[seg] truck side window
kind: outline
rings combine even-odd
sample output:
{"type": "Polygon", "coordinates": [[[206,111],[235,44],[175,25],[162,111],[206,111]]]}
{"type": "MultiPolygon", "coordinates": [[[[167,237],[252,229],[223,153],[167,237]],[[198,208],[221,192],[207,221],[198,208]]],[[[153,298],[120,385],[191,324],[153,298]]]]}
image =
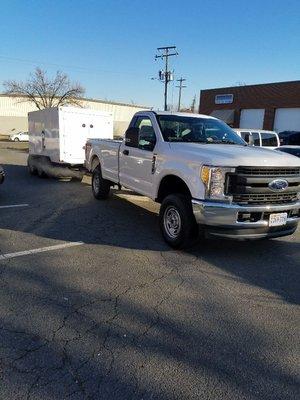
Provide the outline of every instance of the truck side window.
{"type": "Polygon", "coordinates": [[[138,148],[143,149],[141,150],[153,151],[154,148],[156,143],[156,136],[150,118],[146,117],[138,117],[134,125],[135,128],[138,128],[138,148]]]}

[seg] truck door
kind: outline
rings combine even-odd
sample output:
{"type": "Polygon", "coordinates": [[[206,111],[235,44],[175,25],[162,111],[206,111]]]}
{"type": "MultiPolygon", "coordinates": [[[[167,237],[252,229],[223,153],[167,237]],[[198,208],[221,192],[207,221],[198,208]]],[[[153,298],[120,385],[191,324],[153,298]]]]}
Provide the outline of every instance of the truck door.
{"type": "Polygon", "coordinates": [[[156,142],[156,135],[150,118],[146,116],[138,116],[132,126],[126,131],[124,145],[121,146],[120,154],[119,175],[120,184],[126,187],[151,197],[152,194],[154,149],[156,142]]]}

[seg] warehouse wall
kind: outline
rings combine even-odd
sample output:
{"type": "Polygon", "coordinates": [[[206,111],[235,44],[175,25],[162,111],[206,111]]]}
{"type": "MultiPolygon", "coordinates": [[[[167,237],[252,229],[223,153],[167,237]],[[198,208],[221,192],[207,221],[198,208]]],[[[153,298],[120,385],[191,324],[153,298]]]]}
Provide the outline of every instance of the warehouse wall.
{"type": "Polygon", "coordinates": [[[274,124],[275,112],[277,108],[287,108],[300,107],[300,81],[291,81],[289,82],[282,82],[274,83],[221,88],[215,89],[202,90],[200,94],[200,98],[199,113],[210,115],[214,110],[225,109],[235,110],[234,127],[239,127],[241,112],[242,109],[265,109],[263,128],[266,129],[273,129],[274,124]],[[229,104],[215,104],[215,96],[218,94],[233,94],[233,103],[229,104]]]}
{"type": "MultiPolygon", "coordinates": [[[[24,99],[13,96],[0,95],[0,135],[8,135],[16,132],[28,130],[27,114],[31,111],[35,111],[37,109],[33,104],[23,100],[24,99]]],[[[135,113],[141,110],[148,109],[150,108],[126,104],[102,101],[101,100],[85,99],[82,104],[84,108],[87,108],[104,111],[108,111],[113,113],[114,123],[114,135],[122,135],[126,129],[130,120],[135,113]]]]}

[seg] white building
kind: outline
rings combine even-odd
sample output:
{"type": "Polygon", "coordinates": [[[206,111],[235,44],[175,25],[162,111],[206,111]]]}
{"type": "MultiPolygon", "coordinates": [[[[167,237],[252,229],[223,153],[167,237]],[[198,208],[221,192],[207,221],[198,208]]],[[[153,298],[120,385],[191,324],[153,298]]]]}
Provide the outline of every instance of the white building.
{"type": "MultiPolygon", "coordinates": [[[[10,95],[0,94],[0,135],[8,135],[16,132],[28,130],[28,123],[27,116],[28,112],[37,110],[36,106],[20,97],[10,95]]],[[[91,99],[85,99],[81,102],[83,107],[92,109],[112,112],[114,117],[114,135],[122,135],[126,129],[133,115],[138,111],[149,109],[149,107],[146,107],[129,104],[118,103],[107,101],[91,99]]]]}

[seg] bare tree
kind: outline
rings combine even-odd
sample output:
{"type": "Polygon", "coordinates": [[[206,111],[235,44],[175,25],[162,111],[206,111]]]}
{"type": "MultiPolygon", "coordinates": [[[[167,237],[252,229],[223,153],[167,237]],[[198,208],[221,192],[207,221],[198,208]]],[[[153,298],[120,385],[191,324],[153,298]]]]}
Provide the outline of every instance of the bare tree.
{"type": "Polygon", "coordinates": [[[30,75],[29,79],[25,82],[18,82],[13,80],[5,81],[3,84],[6,94],[19,96],[23,98],[21,101],[29,101],[35,104],[38,109],[42,109],[51,107],[55,107],[69,104],[81,106],[81,101],[85,92],[85,90],[80,84],[71,82],[66,74],[58,71],[53,79],[48,78],[46,71],[39,68],[36,68],[33,74],[30,75]]]}

